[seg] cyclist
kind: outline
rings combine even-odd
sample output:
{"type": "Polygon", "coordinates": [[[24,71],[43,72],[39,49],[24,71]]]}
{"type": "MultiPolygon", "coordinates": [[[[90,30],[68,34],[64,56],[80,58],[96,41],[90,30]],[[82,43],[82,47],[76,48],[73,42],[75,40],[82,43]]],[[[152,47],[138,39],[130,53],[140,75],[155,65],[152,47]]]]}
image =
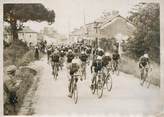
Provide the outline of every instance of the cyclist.
{"type": "MultiPolygon", "coordinates": [[[[88,56],[87,55],[85,52],[86,51],[82,51],[79,57],[81,61],[82,65],[81,63],[82,74],[84,77],[85,80],[86,78],[86,65],[88,56]]],[[[81,80],[82,80],[82,79],[81,78],[81,80]]]]}
{"type": "Polygon", "coordinates": [[[93,73],[92,84],[91,83],[91,88],[93,88],[93,84],[96,79],[96,78],[98,71],[101,71],[103,67],[102,61],[102,57],[100,56],[99,56],[92,62],[91,69],[91,73],[93,73]],[[94,68],[94,72],[93,72],[93,68],[94,68]]]}
{"type": "Polygon", "coordinates": [[[69,48],[66,58],[67,56],[67,68],[68,68],[75,56],[72,50],[70,49],[69,48]]]}
{"type": "Polygon", "coordinates": [[[111,69],[111,62],[112,58],[110,57],[110,53],[106,52],[104,56],[102,57],[102,61],[104,74],[105,76],[111,69]]]}
{"type": "Polygon", "coordinates": [[[72,50],[70,49],[68,50],[67,59],[67,63],[71,63],[75,56],[72,50]]]}
{"type": "Polygon", "coordinates": [[[53,50],[53,45],[50,45],[50,47],[47,47],[47,60],[49,64],[50,56],[52,54],[53,50]]]}
{"type": "Polygon", "coordinates": [[[146,78],[148,74],[148,70],[150,67],[149,55],[146,53],[144,55],[140,57],[139,62],[139,66],[141,74],[141,79],[142,81],[144,70],[145,67],[147,71],[146,74],[146,78]]]}
{"type": "MultiPolygon", "coordinates": [[[[58,72],[59,69],[59,59],[60,57],[58,52],[56,48],[53,53],[50,55],[51,59],[52,73],[53,75],[54,73],[54,68],[56,67],[58,72]]],[[[57,72],[57,77],[58,75],[58,74],[57,72]]]]}
{"type": "Polygon", "coordinates": [[[101,48],[98,49],[98,54],[99,56],[103,56],[104,54],[104,50],[101,48]]]}
{"type": "Polygon", "coordinates": [[[36,60],[39,60],[39,49],[38,45],[35,46],[34,55],[36,60]]]}
{"type": "Polygon", "coordinates": [[[62,50],[59,51],[60,57],[60,65],[61,69],[62,69],[64,61],[65,54],[66,53],[62,50]]]}
{"type": "Polygon", "coordinates": [[[113,72],[116,71],[116,70],[118,67],[119,62],[120,58],[120,56],[118,52],[118,50],[117,51],[116,49],[112,55],[112,62],[113,72]]]}
{"type": "MultiPolygon", "coordinates": [[[[70,97],[72,97],[71,86],[73,82],[74,78],[73,80],[73,75],[78,72],[80,67],[80,63],[79,59],[75,58],[72,60],[70,67],[69,65],[69,73],[71,77],[70,76],[68,90],[69,92],[68,97],[72,98],[70,97]]],[[[76,80],[76,82],[77,82],[77,81],[76,80]]]]}
{"type": "Polygon", "coordinates": [[[89,62],[92,50],[91,47],[87,47],[86,52],[86,53],[88,57],[88,64],[89,62]]]}
{"type": "Polygon", "coordinates": [[[79,53],[79,50],[77,46],[74,48],[75,57],[77,58],[79,53]]]}

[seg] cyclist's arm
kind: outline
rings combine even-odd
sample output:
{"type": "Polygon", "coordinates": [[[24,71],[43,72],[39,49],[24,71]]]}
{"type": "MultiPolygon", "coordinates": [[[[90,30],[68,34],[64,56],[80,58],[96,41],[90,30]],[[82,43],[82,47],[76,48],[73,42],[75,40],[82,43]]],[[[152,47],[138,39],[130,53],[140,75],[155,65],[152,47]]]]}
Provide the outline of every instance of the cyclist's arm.
{"type": "Polygon", "coordinates": [[[92,62],[91,69],[91,74],[93,72],[93,68],[94,66],[92,62]]]}

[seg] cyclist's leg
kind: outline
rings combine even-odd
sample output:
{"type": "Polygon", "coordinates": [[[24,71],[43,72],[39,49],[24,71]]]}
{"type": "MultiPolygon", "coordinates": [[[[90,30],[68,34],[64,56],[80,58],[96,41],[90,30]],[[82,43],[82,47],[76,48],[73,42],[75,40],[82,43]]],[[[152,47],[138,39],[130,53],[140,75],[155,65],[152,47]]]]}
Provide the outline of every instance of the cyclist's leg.
{"type": "Polygon", "coordinates": [[[92,86],[94,82],[95,82],[97,74],[96,72],[93,73],[92,84],[91,84],[92,86]]]}
{"type": "Polygon", "coordinates": [[[59,67],[59,63],[56,63],[56,75],[58,76],[59,67]]]}
{"type": "Polygon", "coordinates": [[[141,70],[141,80],[143,80],[144,74],[144,68],[141,68],[140,72],[141,70]]]}
{"type": "Polygon", "coordinates": [[[53,75],[54,73],[54,68],[55,66],[53,61],[51,61],[52,73],[53,75]]]}
{"type": "Polygon", "coordinates": [[[86,79],[86,64],[88,63],[84,63],[84,79],[86,79]]]}
{"type": "Polygon", "coordinates": [[[71,79],[70,79],[68,88],[69,94],[69,95],[67,96],[72,97],[72,86],[73,80],[73,76],[71,74],[71,79]]]}

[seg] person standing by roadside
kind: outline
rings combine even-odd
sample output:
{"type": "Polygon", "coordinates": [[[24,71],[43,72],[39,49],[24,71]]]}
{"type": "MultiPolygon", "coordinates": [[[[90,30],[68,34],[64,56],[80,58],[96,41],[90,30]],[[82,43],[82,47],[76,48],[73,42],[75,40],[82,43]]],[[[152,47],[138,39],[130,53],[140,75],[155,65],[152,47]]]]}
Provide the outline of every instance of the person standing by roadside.
{"type": "Polygon", "coordinates": [[[3,83],[4,87],[4,114],[7,115],[15,115],[16,113],[16,104],[18,103],[17,101],[17,97],[16,93],[19,87],[19,82],[16,81],[16,77],[15,75],[17,68],[15,65],[12,65],[8,67],[7,70],[7,77],[5,77],[4,84],[3,83]]]}
{"type": "Polygon", "coordinates": [[[39,60],[39,49],[37,45],[36,44],[34,52],[34,56],[36,60],[39,60]]]}

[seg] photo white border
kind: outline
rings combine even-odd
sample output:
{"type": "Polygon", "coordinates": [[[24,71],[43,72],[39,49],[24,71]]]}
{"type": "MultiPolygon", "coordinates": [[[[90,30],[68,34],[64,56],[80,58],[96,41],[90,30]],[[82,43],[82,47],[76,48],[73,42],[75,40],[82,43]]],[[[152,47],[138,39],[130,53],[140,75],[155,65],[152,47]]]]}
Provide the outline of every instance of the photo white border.
{"type": "MultiPolygon", "coordinates": [[[[0,3],[0,18],[1,16],[0,23],[0,38],[1,36],[0,43],[0,67],[1,65],[0,74],[0,106],[0,116],[3,116],[3,3],[42,3],[46,1],[46,0],[14,0],[1,0],[0,3]]],[[[155,115],[155,117],[163,113],[163,116],[160,117],[163,117],[164,115],[164,0],[160,0],[160,27],[160,61],[161,59],[160,66],[160,75],[161,73],[160,81],[160,85],[161,105],[161,109],[159,114],[155,115]]],[[[108,116],[109,117],[126,117],[128,116],[121,115],[118,113],[119,114],[111,115],[112,114],[104,115],[97,115],[97,117],[101,117],[100,116],[104,117],[108,116]]],[[[76,115],[72,114],[70,115],[60,115],[60,117],[68,117],[66,116],[73,117],[81,116],[84,117],[94,117],[91,115],[76,115]]],[[[144,117],[144,115],[140,115],[141,114],[137,115],[129,115],[129,117],[144,117]]],[[[143,0],[141,1],[148,2],[155,2],[159,1],[159,0],[143,0]]],[[[48,117],[50,115],[43,115],[44,117],[48,117]]],[[[123,0],[120,0],[120,2],[123,2],[123,0]]],[[[136,0],[139,1],[141,0],[136,0]]],[[[54,116],[56,117],[55,114],[54,116]]],[[[37,117],[36,115],[35,117],[37,117]]]]}

